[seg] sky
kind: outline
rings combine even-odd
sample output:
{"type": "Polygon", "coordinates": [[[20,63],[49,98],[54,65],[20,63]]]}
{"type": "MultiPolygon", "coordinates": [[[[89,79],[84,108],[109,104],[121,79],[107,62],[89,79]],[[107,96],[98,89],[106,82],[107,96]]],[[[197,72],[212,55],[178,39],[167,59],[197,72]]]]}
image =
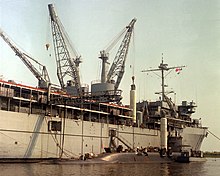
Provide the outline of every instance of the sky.
{"type": "MultiPolygon", "coordinates": [[[[176,94],[170,95],[175,103],[179,104],[183,101],[194,101],[197,105],[197,111],[192,118],[201,118],[203,126],[207,126],[211,132],[220,137],[220,117],[219,112],[220,103],[220,1],[216,0],[209,1],[205,0],[119,0],[18,0],[0,0],[0,27],[16,44],[21,50],[27,53],[44,65],[46,65],[53,83],[59,84],[56,74],[56,66],[50,27],[48,10],[47,5],[53,2],[57,13],[74,47],[82,57],[83,62],[80,66],[80,70],[81,82],[90,85],[92,80],[100,80],[101,61],[98,57],[100,51],[104,49],[110,42],[133,18],[137,19],[134,29],[134,34],[130,44],[129,52],[126,62],[126,70],[119,88],[123,90],[123,104],[129,104],[129,94],[132,74],[135,74],[135,82],[137,89],[137,100],[157,100],[159,96],[154,93],[160,91],[160,86],[161,82],[160,77],[153,73],[146,73],[140,72],[145,69],[157,68],[161,61],[162,55],[165,63],[171,66],[187,66],[177,75],[174,70],[166,76],[167,91],[173,90],[176,94]],[[45,46],[48,42],[51,47],[47,51],[45,46]]],[[[7,80],[14,80],[20,83],[30,85],[37,86],[37,80],[1,38],[0,40],[0,76],[7,80]]],[[[203,151],[220,151],[220,141],[210,134],[201,147],[203,151]]],[[[114,50],[110,55],[110,65],[115,55],[114,50]]]]}

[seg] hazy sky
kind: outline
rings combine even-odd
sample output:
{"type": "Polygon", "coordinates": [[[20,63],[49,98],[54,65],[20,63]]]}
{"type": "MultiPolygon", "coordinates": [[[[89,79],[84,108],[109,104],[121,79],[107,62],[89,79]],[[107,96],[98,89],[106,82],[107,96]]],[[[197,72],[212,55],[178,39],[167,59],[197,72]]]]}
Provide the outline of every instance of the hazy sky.
{"type": "MultiPolygon", "coordinates": [[[[164,61],[171,66],[186,65],[187,67],[182,70],[180,74],[176,74],[174,70],[167,77],[168,90],[175,90],[176,96],[170,95],[178,104],[183,100],[191,101],[194,100],[198,104],[197,113],[192,116],[195,118],[202,118],[203,126],[208,126],[210,131],[220,137],[220,114],[219,116],[220,103],[220,1],[216,0],[209,1],[205,0],[90,0],[49,0],[0,0],[0,26],[13,40],[22,49],[43,64],[47,66],[52,82],[59,84],[56,75],[56,67],[53,48],[45,49],[45,44],[48,43],[52,46],[51,34],[47,4],[54,3],[59,17],[77,51],[81,54],[83,61],[80,67],[81,81],[90,85],[92,80],[100,79],[100,70],[101,66],[99,57],[99,51],[104,49],[107,44],[135,17],[137,21],[135,25],[134,36],[132,40],[126,64],[126,72],[121,83],[120,88],[123,90],[124,104],[128,104],[129,100],[129,91],[131,82],[132,70],[134,69],[136,79],[137,93],[137,100],[141,100],[145,99],[152,100],[158,99],[158,95],[153,94],[157,91],[160,91],[160,78],[153,74],[142,73],[141,70],[157,67],[161,60],[162,53],[164,53],[164,61]]],[[[37,86],[37,80],[1,38],[0,40],[0,75],[3,75],[4,79],[12,79],[20,83],[37,86]]],[[[202,149],[212,151],[216,150],[220,151],[220,142],[210,134],[203,144],[202,149]]],[[[111,63],[114,57],[114,53],[111,54],[109,62],[111,63]]]]}

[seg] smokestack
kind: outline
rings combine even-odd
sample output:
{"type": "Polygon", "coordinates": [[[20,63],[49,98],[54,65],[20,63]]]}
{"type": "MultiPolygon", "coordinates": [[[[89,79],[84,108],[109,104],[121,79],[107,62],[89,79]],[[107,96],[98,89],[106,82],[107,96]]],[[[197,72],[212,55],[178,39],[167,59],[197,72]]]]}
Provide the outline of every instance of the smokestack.
{"type": "Polygon", "coordinates": [[[130,93],[130,109],[132,109],[132,111],[131,115],[133,118],[133,122],[136,123],[136,88],[134,82],[135,77],[133,75],[132,77],[132,83],[130,93]]]}

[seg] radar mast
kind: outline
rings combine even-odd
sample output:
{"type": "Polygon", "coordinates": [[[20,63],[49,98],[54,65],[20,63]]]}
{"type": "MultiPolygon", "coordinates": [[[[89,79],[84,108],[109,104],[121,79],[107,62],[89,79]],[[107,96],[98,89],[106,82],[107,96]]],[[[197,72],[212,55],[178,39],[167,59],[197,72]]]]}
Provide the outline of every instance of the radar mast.
{"type": "Polygon", "coordinates": [[[143,70],[140,72],[155,72],[160,71],[161,73],[161,86],[162,92],[161,90],[162,97],[162,101],[166,101],[165,98],[165,77],[166,77],[165,73],[166,71],[170,71],[176,69],[180,70],[184,67],[187,67],[185,66],[178,66],[168,67],[168,64],[164,63],[163,56],[163,52],[162,54],[162,60],[159,66],[157,67],[159,68],[151,69],[143,70]]]}

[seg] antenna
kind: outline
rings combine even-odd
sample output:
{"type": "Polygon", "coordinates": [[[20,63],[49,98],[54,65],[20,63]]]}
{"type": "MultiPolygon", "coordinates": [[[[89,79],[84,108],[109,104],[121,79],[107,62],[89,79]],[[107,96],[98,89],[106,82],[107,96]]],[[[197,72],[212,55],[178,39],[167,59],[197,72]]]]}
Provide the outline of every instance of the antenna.
{"type": "Polygon", "coordinates": [[[162,54],[162,60],[159,66],[157,67],[159,68],[153,69],[143,70],[140,72],[150,72],[161,71],[161,83],[162,93],[161,91],[162,97],[162,101],[165,101],[164,96],[165,98],[165,85],[166,87],[165,82],[165,78],[164,74],[166,70],[167,71],[175,69],[179,68],[177,69],[182,69],[183,67],[187,67],[185,66],[180,66],[168,67],[168,64],[165,64],[163,58],[163,52],[162,54]]]}

